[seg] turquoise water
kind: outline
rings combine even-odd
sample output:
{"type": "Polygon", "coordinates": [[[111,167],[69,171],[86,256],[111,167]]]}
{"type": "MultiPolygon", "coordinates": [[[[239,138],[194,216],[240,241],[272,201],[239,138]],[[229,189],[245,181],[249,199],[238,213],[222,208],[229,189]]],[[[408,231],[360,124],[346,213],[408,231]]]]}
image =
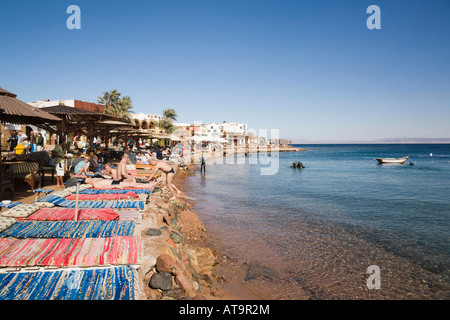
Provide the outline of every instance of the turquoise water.
{"type": "Polygon", "coordinates": [[[280,272],[280,279],[264,284],[262,294],[275,299],[297,299],[306,295],[313,298],[335,299],[348,298],[430,298],[434,299],[449,298],[450,268],[450,144],[424,145],[399,145],[301,145],[309,151],[273,153],[270,158],[264,153],[246,157],[239,155],[229,158],[226,164],[207,163],[206,175],[198,174],[190,180],[196,201],[195,208],[208,228],[218,236],[238,260],[259,262],[280,272]],[[376,292],[366,287],[366,267],[377,264],[381,270],[382,288],[376,292]],[[379,165],[375,157],[410,157],[404,165],[379,165]],[[278,169],[275,175],[261,175],[261,168],[268,167],[267,160],[278,169]],[[290,162],[300,160],[307,167],[302,170],[290,167],[290,162]],[[293,279],[300,279],[292,287],[293,279]]]}

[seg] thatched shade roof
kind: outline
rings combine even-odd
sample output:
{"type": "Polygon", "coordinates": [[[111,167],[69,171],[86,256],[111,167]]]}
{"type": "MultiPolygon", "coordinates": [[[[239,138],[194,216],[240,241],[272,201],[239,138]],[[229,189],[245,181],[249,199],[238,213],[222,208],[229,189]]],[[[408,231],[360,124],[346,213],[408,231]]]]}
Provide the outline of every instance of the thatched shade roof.
{"type": "Polygon", "coordinates": [[[53,115],[39,109],[31,106],[23,101],[16,99],[17,95],[6,90],[0,87],[0,123],[23,124],[28,124],[47,127],[45,126],[52,124],[56,124],[61,121],[61,119],[53,115]]]}

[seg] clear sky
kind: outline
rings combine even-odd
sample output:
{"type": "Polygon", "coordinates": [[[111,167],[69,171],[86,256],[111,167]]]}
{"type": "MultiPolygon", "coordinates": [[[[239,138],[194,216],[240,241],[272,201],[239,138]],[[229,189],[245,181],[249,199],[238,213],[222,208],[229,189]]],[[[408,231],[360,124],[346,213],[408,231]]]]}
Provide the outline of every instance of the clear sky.
{"type": "Polygon", "coordinates": [[[232,121],[247,122],[252,129],[279,129],[281,138],[323,140],[367,140],[395,137],[450,137],[450,0],[389,0],[338,0],[330,1],[308,0],[222,0],[98,1],[63,0],[53,1],[11,0],[2,2],[0,10],[0,86],[17,94],[22,101],[75,99],[94,102],[103,91],[114,89],[133,98],[135,112],[161,113],[164,108],[173,107],[178,113],[180,122],[213,122],[232,121]],[[69,30],[66,25],[68,5],[77,4],[81,10],[81,30],[69,30]],[[366,11],[369,5],[378,5],[381,11],[381,30],[369,30],[365,22],[370,16],[366,11]]]}

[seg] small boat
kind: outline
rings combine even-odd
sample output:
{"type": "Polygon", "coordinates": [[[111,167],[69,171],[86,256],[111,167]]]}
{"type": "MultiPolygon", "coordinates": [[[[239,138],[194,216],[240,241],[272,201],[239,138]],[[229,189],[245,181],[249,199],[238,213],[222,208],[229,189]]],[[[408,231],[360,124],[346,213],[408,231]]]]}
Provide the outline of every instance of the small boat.
{"type": "Polygon", "coordinates": [[[376,158],[376,159],[380,164],[385,163],[391,163],[404,164],[408,158],[409,157],[404,157],[402,158],[376,158]]]}

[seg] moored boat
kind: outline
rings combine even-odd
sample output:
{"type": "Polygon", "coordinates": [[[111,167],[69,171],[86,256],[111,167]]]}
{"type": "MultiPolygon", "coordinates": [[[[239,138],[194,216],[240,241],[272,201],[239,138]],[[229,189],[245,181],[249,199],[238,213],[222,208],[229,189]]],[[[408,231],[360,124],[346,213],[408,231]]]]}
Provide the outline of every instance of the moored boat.
{"type": "Polygon", "coordinates": [[[409,157],[403,157],[401,158],[376,158],[376,159],[380,164],[383,163],[393,163],[404,164],[408,158],[409,157]]]}

